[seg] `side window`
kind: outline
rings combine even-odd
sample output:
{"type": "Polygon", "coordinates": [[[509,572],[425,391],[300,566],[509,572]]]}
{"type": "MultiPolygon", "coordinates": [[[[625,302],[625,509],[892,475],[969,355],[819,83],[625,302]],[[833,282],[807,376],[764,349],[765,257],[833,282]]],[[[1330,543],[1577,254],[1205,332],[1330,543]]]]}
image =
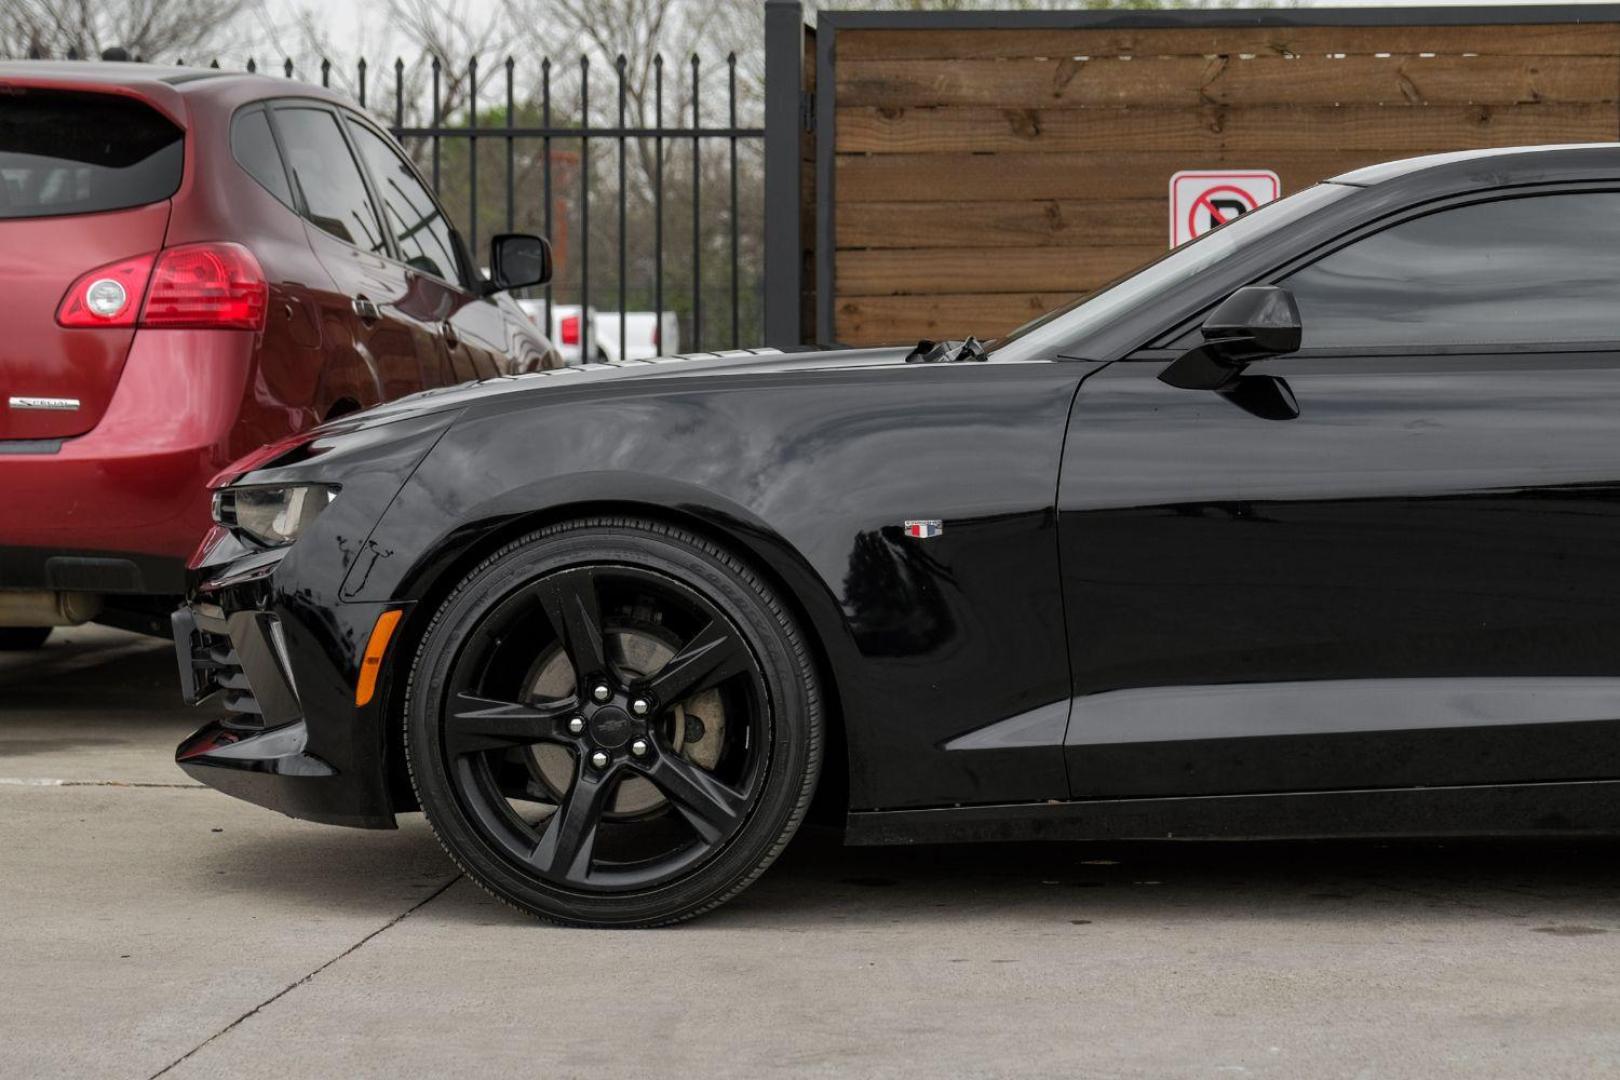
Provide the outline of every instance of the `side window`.
{"type": "Polygon", "coordinates": [[[1299,302],[1306,348],[1343,347],[1475,345],[1526,343],[1569,344],[1620,341],[1620,193],[1600,192],[1510,198],[1445,210],[1403,222],[1345,247],[1282,280],[1299,302]]]}
{"type": "Polygon", "coordinates": [[[236,113],[231,128],[231,144],[234,157],[247,173],[279,201],[290,208],[295,206],[289,182],[271,132],[268,120],[263,108],[253,108],[236,113]]]}
{"type": "Polygon", "coordinates": [[[318,228],[363,250],[386,255],[388,249],[376,212],[358,166],[345,141],[334,114],[321,108],[278,106],[275,115],[291,171],[306,204],[308,220],[318,228]]]}
{"type": "Polygon", "coordinates": [[[347,124],[375,183],[389,223],[404,260],[416,269],[445,281],[464,285],[452,231],[438,204],[407,163],[386,141],[365,125],[351,120],[347,124]]]}

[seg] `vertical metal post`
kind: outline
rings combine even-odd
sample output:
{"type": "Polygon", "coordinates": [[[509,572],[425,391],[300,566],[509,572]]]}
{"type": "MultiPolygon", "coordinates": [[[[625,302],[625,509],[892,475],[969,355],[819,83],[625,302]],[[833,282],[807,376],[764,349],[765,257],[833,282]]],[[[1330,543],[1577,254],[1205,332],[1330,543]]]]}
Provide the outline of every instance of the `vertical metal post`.
{"type": "Polygon", "coordinates": [[[728,55],[729,117],[730,213],[730,255],[731,345],[733,349],[740,347],[740,309],[739,270],[740,240],[739,216],[737,108],[737,55],[733,52],[728,55]]]}
{"type": "Polygon", "coordinates": [[[627,59],[622,53],[617,56],[618,94],[618,314],[619,345],[618,354],[621,361],[627,358],[627,296],[626,291],[627,269],[627,203],[626,158],[627,141],[626,128],[626,73],[627,59]]]}
{"type": "Polygon", "coordinates": [[[403,120],[404,63],[402,58],[397,57],[395,65],[395,101],[394,120],[396,132],[404,127],[403,120]]]}
{"type": "Polygon", "coordinates": [[[329,59],[323,58],[320,65],[321,79],[321,84],[323,88],[330,88],[330,79],[331,63],[329,59]]]}
{"type": "Polygon", "coordinates": [[[479,240],[478,205],[478,144],[477,140],[478,110],[477,96],[478,90],[478,59],[474,55],[468,62],[469,95],[467,144],[469,164],[469,253],[475,262],[474,273],[477,268],[479,240]]]}
{"type": "Polygon", "coordinates": [[[431,126],[434,130],[431,136],[431,178],[435,195],[441,191],[441,169],[440,138],[438,131],[442,121],[441,102],[441,76],[442,66],[439,58],[435,55],[431,62],[432,84],[432,109],[431,126]]]}
{"type": "Polygon", "coordinates": [[[764,343],[778,348],[798,345],[805,339],[801,325],[803,264],[801,253],[800,216],[802,212],[801,162],[804,26],[801,0],[765,0],[764,261],[764,343]]]}
{"type": "Polygon", "coordinates": [[[367,79],[368,63],[363,57],[358,60],[357,67],[358,93],[358,101],[362,109],[366,108],[367,100],[367,79]]]}
{"type": "Polygon", "coordinates": [[[590,273],[589,188],[590,160],[589,141],[590,119],[588,85],[589,56],[582,56],[580,63],[581,72],[580,183],[581,210],[580,250],[581,254],[580,347],[581,363],[589,363],[594,358],[590,350],[592,332],[594,328],[590,310],[590,273]]]}
{"type": "Polygon", "coordinates": [[[701,214],[701,162],[700,60],[696,53],[691,56],[692,90],[692,275],[693,310],[692,322],[693,350],[700,352],[702,339],[702,268],[701,263],[702,245],[701,214]]]}
{"type": "Polygon", "coordinates": [[[506,212],[505,223],[506,231],[515,232],[515,140],[510,133],[515,125],[514,92],[514,59],[509,56],[505,62],[506,114],[506,126],[509,131],[505,141],[506,161],[506,212]]]}
{"type": "Polygon", "coordinates": [[[655,134],[654,138],[655,160],[654,201],[654,308],[656,325],[659,329],[659,350],[664,351],[670,344],[662,341],[663,314],[664,306],[663,251],[664,215],[663,199],[664,167],[663,107],[663,59],[660,53],[654,57],[655,107],[655,134]]]}
{"type": "MultiPolygon", "coordinates": [[[[542,136],[543,216],[543,226],[548,242],[553,240],[552,142],[549,132],[551,127],[551,61],[548,56],[542,59],[542,130],[549,133],[542,136]]],[[[544,287],[546,322],[545,332],[548,338],[555,332],[554,310],[554,286],[549,280],[544,287]]]]}

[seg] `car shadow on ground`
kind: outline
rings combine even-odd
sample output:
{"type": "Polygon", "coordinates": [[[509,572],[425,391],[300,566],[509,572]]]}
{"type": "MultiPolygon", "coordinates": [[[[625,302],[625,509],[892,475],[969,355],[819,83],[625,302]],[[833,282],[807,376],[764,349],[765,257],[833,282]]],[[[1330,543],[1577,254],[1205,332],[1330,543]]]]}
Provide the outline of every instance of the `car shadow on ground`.
{"type": "MultiPolygon", "coordinates": [[[[1282,843],[976,844],[883,848],[845,848],[836,830],[809,827],[751,888],[701,921],[710,928],[746,931],[889,925],[899,921],[995,922],[1009,918],[1064,921],[1077,926],[1124,921],[1146,924],[1186,918],[1334,921],[1520,919],[1528,931],[1572,937],[1620,931],[1620,841],[1518,840],[1282,843]]],[[[377,844],[393,845],[413,876],[451,878],[455,871],[417,815],[405,815],[398,835],[325,828],[250,837],[215,847],[211,865],[229,874],[237,888],[261,889],[294,903],[312,886],[353,897],[362,892],[332,878],[375,873],[377,844]]],[[[417,917],[456,923],[526,923],[526,919],[463,883],[418,913],[417,917]]]]}

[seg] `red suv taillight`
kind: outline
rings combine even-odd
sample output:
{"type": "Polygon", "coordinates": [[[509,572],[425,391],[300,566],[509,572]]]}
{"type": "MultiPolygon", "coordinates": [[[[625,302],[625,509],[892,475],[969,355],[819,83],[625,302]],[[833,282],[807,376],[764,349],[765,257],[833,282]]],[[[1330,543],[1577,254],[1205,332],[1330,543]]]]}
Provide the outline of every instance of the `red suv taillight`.
{"type": "Polygon", "coordinates": [[[58,308],[57,319],[63,327],[132,326],[170,328],[263,330],[268,298],[268,285],[257,259],[244,246],[220,242],[183,245],[107,265],[85,274],[74,282],[58,308]]]}
{"type": "Polygon", "coordinates": [[[134,325],[150,278],[155,255],[147,254],[127,259],[92,270],[75,281],[59,305],[56,321],[63,327],[125,327],[134,325]]]}
{"type": "Polygon", "coordinates": [[[566,345],[580,345],[580,317],[576,315],[564,316],[560,321],[560,326],[562,343],[566,345]]]}

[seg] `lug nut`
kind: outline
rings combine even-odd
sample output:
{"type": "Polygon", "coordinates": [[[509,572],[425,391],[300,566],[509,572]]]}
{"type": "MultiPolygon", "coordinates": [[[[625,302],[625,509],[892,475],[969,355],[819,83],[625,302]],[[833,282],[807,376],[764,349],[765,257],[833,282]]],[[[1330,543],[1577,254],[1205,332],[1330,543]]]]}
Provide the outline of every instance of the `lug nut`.
{"type": "Polygon", "coordinates": [[[598,750],[591,755],[591,761],[594,766],[599,769],[604,768],[608,765],[609,757],[605,752],[598,750]]]}
{"type": "Polygon", "coordinates": [[[579,734],[583,732],[585,727],[585,722],[583,718],[579,716],[574,716],[568,722],[568,730],[574,734],[579,734]]]}
{"type": "Polygon", "coordinates": [[[638,697],[630,703],[631,711],[638,716],[644,716],[648,714],[651,709],[651,702],[647,699],[643,697],[638,697]]]}
{"type": "Polygon", "coordinates": [[[645,756],[649,748],[647,741],[643,739],[637,739],[631,743],[630,747],[632,754],[638,757],[645,756]]]}
{"type": "Polygon", "coordinates": [[[599,702],[606,702],[611,696],[611,689],[607,684],[603,683],[594,687],[592,693],[593,698],[599,702]]]}

